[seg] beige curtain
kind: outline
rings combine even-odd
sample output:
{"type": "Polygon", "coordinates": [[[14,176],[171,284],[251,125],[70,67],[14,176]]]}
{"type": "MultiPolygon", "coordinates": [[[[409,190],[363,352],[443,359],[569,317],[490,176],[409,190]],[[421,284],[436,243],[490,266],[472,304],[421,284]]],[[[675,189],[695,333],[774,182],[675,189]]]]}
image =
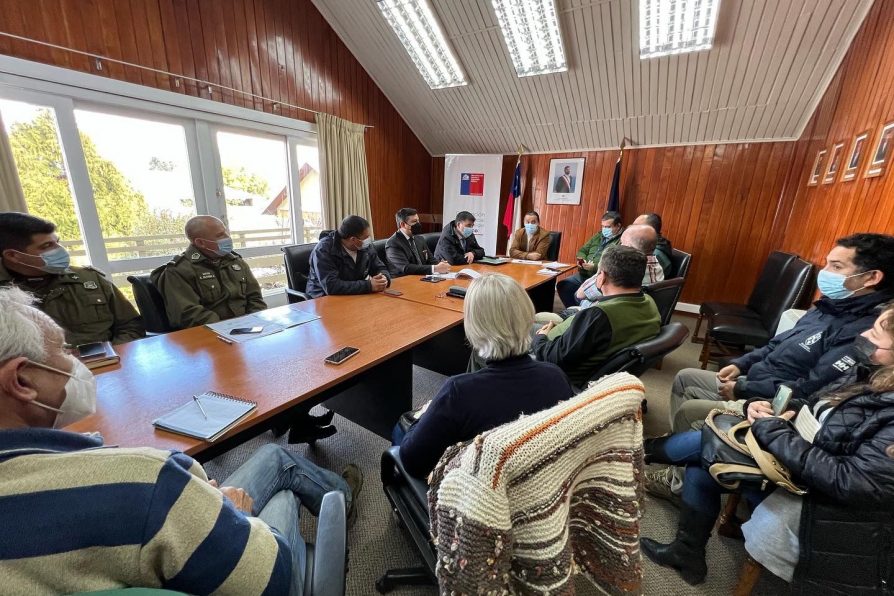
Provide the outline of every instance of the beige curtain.
{"type": "Polygon", "coordinates": [[[321,172],[321,183],[323,218],[324,225],[329,228],[337,228],[343,218],[349,215],[358,215],[368,220],[372,227],[368,182],[367,166],[364,142],[364,126],[328,114],[318,113],[316,119],[318,129],[321,172]]]}
{"type": "Polygon", "coordinates": [[[10,144],[2,119],[0,114],[0,212],[9,211],[26,212],[27,209],[10,144]]]}

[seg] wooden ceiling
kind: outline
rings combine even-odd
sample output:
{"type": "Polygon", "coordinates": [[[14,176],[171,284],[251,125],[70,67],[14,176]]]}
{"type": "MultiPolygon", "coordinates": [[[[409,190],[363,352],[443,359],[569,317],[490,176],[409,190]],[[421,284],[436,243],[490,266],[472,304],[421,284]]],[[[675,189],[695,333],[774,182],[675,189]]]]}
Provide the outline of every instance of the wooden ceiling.
{"type": "Polygon", "coordinates": [[[513,153],[522,142],[533,152],[554,152],[617,147],[621,139],[628,136],[635,145],[650,146],[798,139],[874,0],[722,0],[714,46],[710,50],[641,61],[638,54],[638,0],[556,0],[569,68],[565,73],[517,78],[489,0],[430,0],[469,80],[468,86],[436,90],[429,89],[372,0],[312,0],[316,6],[433,155],[449,153],[513,153]]]}

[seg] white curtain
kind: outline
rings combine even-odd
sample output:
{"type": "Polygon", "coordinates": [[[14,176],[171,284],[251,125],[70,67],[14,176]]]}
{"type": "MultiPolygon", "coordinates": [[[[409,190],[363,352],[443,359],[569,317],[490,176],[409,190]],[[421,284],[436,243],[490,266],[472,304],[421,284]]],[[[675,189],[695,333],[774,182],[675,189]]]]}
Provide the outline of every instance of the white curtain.
{"type": "Polygon", "coordinates": [[[324,225],[329,228],[337,228],[343,218],[349,215],[358,215],[368,220],[372,227],[364,137],[365,127],[328,114],[318,113],[315,118],[318,125],[323,216],[324,225]]]}
{"type": "Polygon", "coordinates": [[[25,198],[20,183],[9,140],[0,114],[0,212],[7,211],[27,212],[25,198]]]}

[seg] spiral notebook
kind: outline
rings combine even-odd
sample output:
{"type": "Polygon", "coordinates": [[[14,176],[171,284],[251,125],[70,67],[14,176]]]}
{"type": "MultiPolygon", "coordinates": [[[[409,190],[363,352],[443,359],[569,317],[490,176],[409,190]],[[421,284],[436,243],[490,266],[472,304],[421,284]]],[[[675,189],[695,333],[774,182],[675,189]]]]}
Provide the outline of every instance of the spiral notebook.
{"type": "Polygon", "coordinates": [[[174,410],[154,420],[152,424],[157,428],[203,440],[213,442],[256,409],[256,403],[228,395],[211,391],[207,391],[174,410]]]}

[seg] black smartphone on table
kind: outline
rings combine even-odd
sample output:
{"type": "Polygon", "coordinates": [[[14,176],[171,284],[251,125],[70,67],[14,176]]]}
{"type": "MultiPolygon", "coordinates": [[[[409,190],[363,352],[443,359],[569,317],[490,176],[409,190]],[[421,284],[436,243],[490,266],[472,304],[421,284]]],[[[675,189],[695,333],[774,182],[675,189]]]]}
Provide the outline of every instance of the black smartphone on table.
{"type": "Polygon", "coordinates": [[[445,278],[433,275],[429,275],[421,277],[421,281],[426,282],[432,283],[436,283],[444,281],[445,278]]]}
{"type": "Polygon", "coordinates": [[[256,326],[252,327],[235,328],[230,331],[230,335],[254,334],[261,333],[265,327],[262,326],[256,326]]]}
{"type": "Polygon", "coordinates": [[[353,347],[345,347],[325,358],[324,361],[329,364],[338,365],[357,354],[360,349],[353,347]]]}

